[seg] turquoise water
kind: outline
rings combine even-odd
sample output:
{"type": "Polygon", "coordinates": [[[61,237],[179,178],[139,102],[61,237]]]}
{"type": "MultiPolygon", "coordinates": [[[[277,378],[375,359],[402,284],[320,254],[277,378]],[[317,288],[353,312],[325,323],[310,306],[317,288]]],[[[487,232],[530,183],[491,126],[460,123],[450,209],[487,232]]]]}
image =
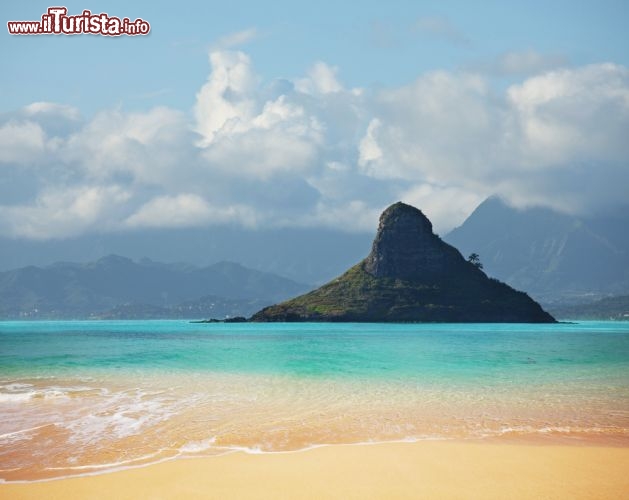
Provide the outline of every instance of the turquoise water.
{"type": "Polygon", "coordinates": [[[9,481],[53,478],[184,456],[209,455],[237,450],[264,452],[297,450],[323,444],[432,439],[515,439],[629,445],[629,322],[589,322],[545,325],[503,324],[195,324],[184,321],[61,321],[57,322],[0,322],[0,479],[9,481]]]}
{"type": "Polygon", "coordinates": [[[284,374],[308,377],[413,378],[424,380],[469,382],[485,378],[520,381],[572,378],[621,380],[629,382],[629,322],[592,322],[550,325],[504,324],[443,325],[439,324],[195,324],[183,321],[61,321],[57,322],[0,322],[0,374],[42,375],[114,370],[212,371],[234,373],[284,374]]]}

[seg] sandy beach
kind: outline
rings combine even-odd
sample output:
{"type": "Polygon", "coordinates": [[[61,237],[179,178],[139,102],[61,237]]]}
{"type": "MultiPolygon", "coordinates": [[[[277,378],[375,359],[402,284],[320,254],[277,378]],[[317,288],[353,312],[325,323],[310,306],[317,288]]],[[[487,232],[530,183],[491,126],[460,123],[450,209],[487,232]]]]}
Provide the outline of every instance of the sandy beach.
{"type": "Polygon", "coordinates": [[[218,457],[176,460],[148,466],[97,475],[34,483],[0,485],[0,499],[58,499],[81,498],[99,499],[178,498],[354,498],[359,499],[376,498],[555,499],[618,499],[629,495],[629,447],[614,447],[478,443],[442,441],[369,445],[329,446],[296,453],[248,454],[237,452],[218,457]]]}
{"type": "Polygon", "coordinates": [[[629,498],[629,400],[626,326],[609,323],[562,324],[547,326],[513,325],[282,325],[225,325],[213,332],[190,323],[154,322],[42,323],[10,324],[3,336],[7,362],[0,384],[0,499],[285,498],[321,498],[602,499],[629,498]],[[73,352],[69,363],[56,352],[73,352]]]}

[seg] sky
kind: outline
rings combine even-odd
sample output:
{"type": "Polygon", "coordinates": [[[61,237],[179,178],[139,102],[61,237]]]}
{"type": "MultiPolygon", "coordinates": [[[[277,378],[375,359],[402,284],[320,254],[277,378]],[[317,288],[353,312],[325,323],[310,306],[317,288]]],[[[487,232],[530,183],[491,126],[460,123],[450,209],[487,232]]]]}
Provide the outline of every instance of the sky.
{"type": "Polygon", "coordinates": [[[459,224],[488,196],[499,195],[516,207],[546,206],[568,213],[600,212],[629,201],[629,2],[623,1],[343,2],[322,0],[317,2],[156,2],[89,1],[64,3],[72,16],[84,11],[149,21],[152,30],[145,36],[54,35],[10,36],[6,21],[39,19],[51,5],[40,1],[2,2],[3,32],[0,36],[0,236],[34,240],[66,239],[97,232],[126,232],[152,228],[235,226],[249,230],[288,227],[334,228],[352,232],[374,231],[380,211],[398,199],[423,209],[441,235],[459,224]]]}

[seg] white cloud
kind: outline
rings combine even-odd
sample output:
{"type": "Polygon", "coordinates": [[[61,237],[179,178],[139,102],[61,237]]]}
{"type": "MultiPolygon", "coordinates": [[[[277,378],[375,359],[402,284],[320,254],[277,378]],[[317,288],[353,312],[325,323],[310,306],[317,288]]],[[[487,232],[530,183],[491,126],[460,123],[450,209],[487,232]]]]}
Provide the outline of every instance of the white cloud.
{"type": "Polygon", "coordinates": [[[0,127],[0,163],[5,163],[28,164],[39,159],[44,152],[47,140],[46,135],[40,125],[30,121],[20,122],[11,121],[0,127]]]}
{"type": "Polygon", "coordinates": [[[92,229],[96,226],[102,230],[111,229],[111,225],[116,219],[116,215],[124,211],[124,204],[130,199],[130,192],[118,186],[103,187],[97,186],[81,186],[72,188],[60,189],[48,189],[41,193],[32,205],[0,206],[0,225],[13,236],[37,239],[60,238],[77,235],[86,230],[92,229]]]}
{"type": "Polygon", "coordinates": [[[492,150],[499,146],[494,140],[499,130],[499,110],[492,104],[492,97],[485,81],[477,75],[459,75],[442,72],[433,72],[423,76],[408,86],[384,90],[377,95],[373,107],[376,116],[369,126],[360,144],[360,155],[359,164],[364,173],[380,179],[399,179],[414,182],[450,182],[459,178],[462,169],[481,171],[491,167],[486,164],[492,150]]]}
{"type": "Polygon", "coordinates": [[[508,89],[508,101],[513,106],[517,123],[522,134],[521,152],[523,161],[534,169],[550,165],[568,167],[575,162],[586,161],[591,162],[628,161],[629,147],[626,138],[629,131],[629,69],[611,64],[602,64],[555,71],[531,78],[508,89]]]}
{"type": "Polygon", "coordinates": [[[168,108],[158,107],[143,113],[124,113],[118,110],[100,112],[79,131],[70,135],[60,149],[60,158],[71,165],[78,165],[80,170],[91,179],[106,182],[119,176],[128,177],[135,182],[158,185],[177,184],[177,179],[183,174],[179,168],[182,163],[190,162],[192,136],[188,129],[188,122],[182,113],[168,108]]]}
{"type": "Polygon", "coordinates": [[[338,68],[329,66],[323,62],[319,61],[312,66],[309,70],[306,78],[297,79],[295,83],[295,87],[297,91],[308,94],[317,94],[315,93],[325,94],[343,91],[343,86],[338,82],[336,75],[338,68]]]}
{"type": "MultiPolygon", "coordinates": [[[[359,144],[359,156],[358,163],[361,168],[369,170],[369,166],[377,164],[378,161],[382,159],[383,154],[381,149],[378,144],[375,136],[382,123],[377,118],[373,118],[370,122],[367,128],[365,135],[359,144]]],[[[377,172],[371,172],[373,174],[377,177],[377,172]]]]}
{"type": "Polygon", "coordinates": [[[196,226],[211,223],[222,223],[235,222],[252,227],[255,223],[255,213],[247,207],[238,205],[223,207],[214,207],[201,197],[194,194],[181,194],[174,196],[162,196],[154,198],[145,204],[125,220],[124,225],[131,227],[177,227],[196,226]]]}
{"type": "Polygon", "coordinates": [[[255,101],[251,95],[255,87],[256,78],[253,73],[249,57],[242,52],[214,51],[209,56],[212,70],[207,82],[201,89],[197,95],[197,101],[194,109],[198,131],[203,137],[201,145],[206,146],[212,143],[217,133],[224,129],[229,132],[246,130],[248,124],[255,112],[255,101]]]}
{"type": "Polygon", "coordinates": [[[289,174],[304,173],[314,168],[318,153],[318,135],[315,124],[312,131],[305,126],[284,124],[269,129],[255,128],[239,134],[223,137],[203,153],[203,157],[207,160],[209,167],[215,170],[219,170],[225,175],[237,178],[247,177],[267,180],[276,175],[284,173],[289,174]]]}
{"type": "MultiPolygon", "coordinates": [[[[211,70],[190,115],[163,106],[136,113],[113,108],[84,121],[76,109],[52,103],[35,103],[16,112],[0,116],[0,198],[10,185],[12,202],[0,206],[1,234],[29,238],[66,237],[92,231],[130,230],[145,227],[170,227],[236,224],[247,227],[326,226],[351,231],[373,231],[381,209],[400,199],[424,209],[440,235],[459,223],[486,196],[498,193],[517,206],[540,204],[572,212],[596,209],[629,199],[629,69],[619,65],[602,64],[548,71],[522,80],[505,90],[493,86],[488,73],[433,71],[408,84],[376,90],[344,88],[337,79],[337,69],[317,62],[305,76],[264,83],[255,73],[250,58],[242,52],[221,50],[210,53],[211,70]]],[[[534,56],[520,66],[535,66],[534,56]]]]}
{"type": "Polygon", "coordinates": [[[67,105],[49,102],[35,102],[28,105],[23,108],[24,114],[30,117],[41,115],[46,115],[58,117],[62,117],[66,119],[75,121],[81,118],[80,112],[77,108],[67,105]]]}
{"type": "MultiPolygon", "coordinates": [[[[421,185],[451,186],[477,196],[499,193],[519,204],[541,204],[568,211],[594,210],[606,204],[620,203],[629,199],[629,172],[627,168],[629,145],[626,139],[629,128],[629,69],[611,64],[601,64],[544,73],[510,87],[503,97],[490,90],[487,80],[477,75],[437,72],[424,75],[411,85],[381,92],[374,107],[378,126],[367,129],[360,144],[378,152],[371,161],[362,156],[361,167],[366,174],[381,179],[399,179],[421,185]],[[598,189],[585,189],[595,185],[598,189]]],[[[449,213],[451,223],[457,219],[456,210],[442,207],[441,213],[449,213]]]]}
{"type": "Polygon", "coordinates": [[[278,173],[289,173],[304,172],[312,166],[317,158],[317,150],[322,141],[322,128],[316,117],[307,114],[303,106],[296,102],[292,102],[284,95],[262,102],[256,92],[255,79],[249,58],[240,52],[216,52],[211,54],[212,72],[207,82],[198,95],[195,110],[197,129],[205,138],[199,144],[203,148],[202,155],[210,168],[221,171],[226,175],[237,177],[256,177],[264,180],[278,173]]]}

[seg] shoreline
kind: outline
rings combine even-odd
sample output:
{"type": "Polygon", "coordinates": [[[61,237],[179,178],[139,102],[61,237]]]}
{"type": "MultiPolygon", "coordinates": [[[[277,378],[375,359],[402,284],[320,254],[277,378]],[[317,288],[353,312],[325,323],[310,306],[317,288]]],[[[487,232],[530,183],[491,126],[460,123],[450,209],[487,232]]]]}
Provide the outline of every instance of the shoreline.
{"type": "Polygon", "coordinates": [[[212,457],[175,458],[153,463],[42,481],[0,483],[0,498],[26,499],[33,498],[215,498],[415,498],[423,496],[431,498],[620,498],[629,490],[629,447],[614,446],[483,442],[476,441],[425,440],[414,442],[367,443],[346,445],[323,445],[293,452],[255,453],[236,450],[212,457]]]}
{"type": "MultiPolygon", "coordinates": [[[[201,451],[185,451],[181,448],[161,449],[152,454],[115,463],[61,467],[56,467],[47,470],[66,471],[66,474],[37,477],[30,479],[5,479],[0,476],[0,485],[33,484],[46,483],[112,474],[130,470],[146,468],[161,464],[183,460],[210,460],[234,454],[250,455],[252,456],[297,455],[323,448],[368,447],[408,445],[420,445],[424,443],[449,443],[465,445],[491,446],[544,447],[559,447],[567,449],[580,448],[623,449],[629,450],[629,441],[626,437],[594,436],[584,436],[574,432],[566,433],[562,432],[554,435],[540,434],[499,435],[483,437],[462,437],[428,436],[416,438],[406,438],[387,440],[374,440],[350,442],[329,442],[309,444],[301,448],[268,450],[261,449],[257,446],[219,445],[210,444],[201,451]],[[172,455],[166,451],[177,452],[172,455]]],[[[14,471],[7,468],[5,472],[14,471]]]]}

